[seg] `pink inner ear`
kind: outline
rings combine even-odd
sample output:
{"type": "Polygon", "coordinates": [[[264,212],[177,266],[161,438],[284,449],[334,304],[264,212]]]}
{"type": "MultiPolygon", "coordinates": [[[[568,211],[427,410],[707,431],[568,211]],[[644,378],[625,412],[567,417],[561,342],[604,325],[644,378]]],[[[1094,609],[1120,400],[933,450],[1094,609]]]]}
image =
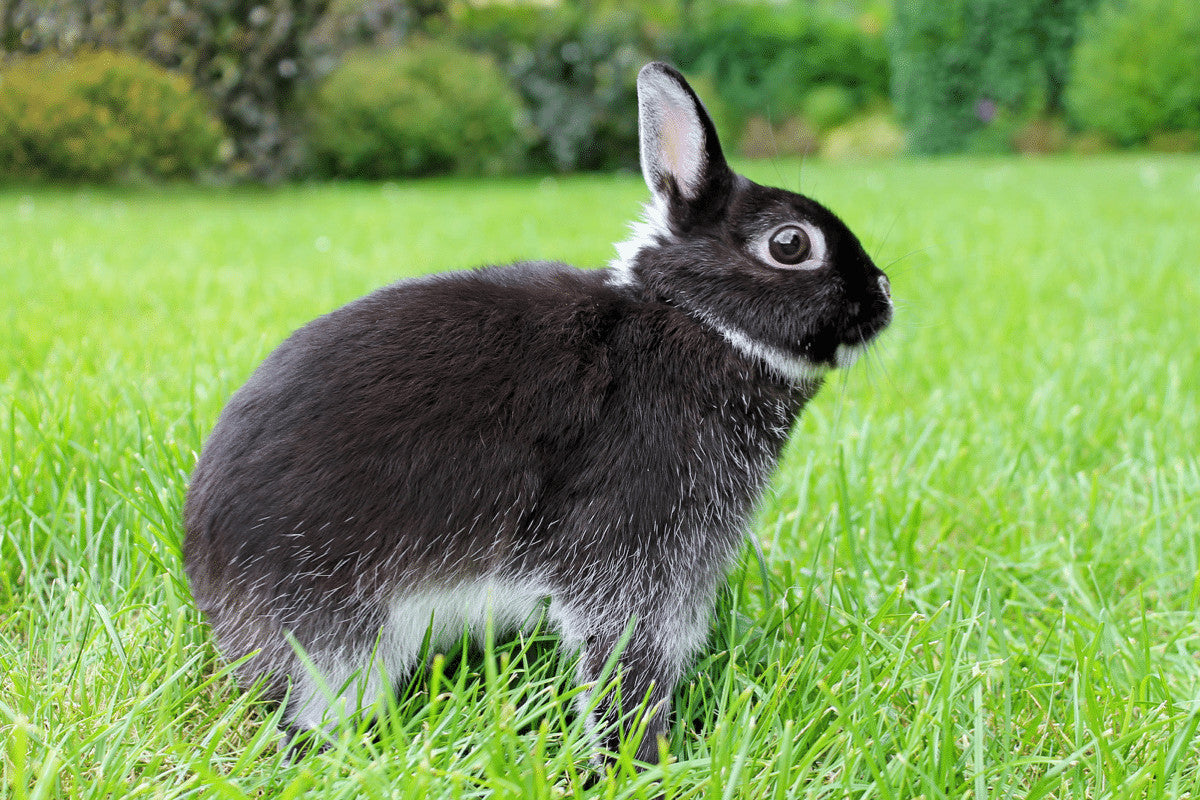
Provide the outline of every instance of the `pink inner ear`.
{"type": "Polygon", "coordinates": [[[663,162],[670,174],[674,176],[679,189],[686,199],[695,199],[700,189],[699,180],[703,165],[702,149],[703,145],[696,120],[689,111],[671,104],[664,111],[662,122],[661,143],[663,162]]]}

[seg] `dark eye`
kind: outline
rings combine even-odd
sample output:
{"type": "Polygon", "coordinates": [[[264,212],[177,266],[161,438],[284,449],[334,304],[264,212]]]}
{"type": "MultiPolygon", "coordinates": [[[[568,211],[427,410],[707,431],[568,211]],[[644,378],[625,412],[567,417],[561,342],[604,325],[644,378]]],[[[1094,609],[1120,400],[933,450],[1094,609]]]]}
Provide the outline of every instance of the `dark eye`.
{"type": "Polygon", "coordinates": [[[769,253],[774,260],[785,265],[795,265],[805,260],[811,252],[811,247],[809,238],[805,231],[798,226],[788,225],[781,228],[772,235],[769,241],[769,253]]]}

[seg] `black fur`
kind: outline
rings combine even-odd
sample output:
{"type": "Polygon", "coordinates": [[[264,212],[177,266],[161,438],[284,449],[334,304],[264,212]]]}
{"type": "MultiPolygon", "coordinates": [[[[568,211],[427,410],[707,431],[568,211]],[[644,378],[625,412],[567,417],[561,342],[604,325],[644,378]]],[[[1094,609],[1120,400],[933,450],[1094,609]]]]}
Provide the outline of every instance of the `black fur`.
{"type": "MultiPolygon", "coordinates": [[[[702,195],[683,201],[669,176],[647,177],[667,208],[667,225],[625,265],[630,281],[611,270],[582,271],[554,262],[530,262],[399,282],[315,320],[279,346],[226,406],[193,473],[185,510],[185,564],[195,598],[229,659],[257,652],[239,671],[246,680],[268,675],[272,694],[282,700],[292,682],[308,680],[292,639],[319,665],[345,662],[364,671],[411,598],[430,592],[468,597],[473,585],[524,586],[550,597],[549,613],[568,646],[582,649],[578,679],[592,682],[633,620],[621,659],[623,707],[602,703],[595,717],[607,723],[648,697],[653,711],[638,757],[652,760],[667,723],[667,700],[692,650],[701,644],[716,587],[739,550],[745,525],[801,408],[819,388],[821,378],[791,379],[732,343],[713,318],[806,363],[833,365],[838,346],[868,341],[891,319],[886,284],[851,232],[829,211],[803,196],[755,185],[727,170],[707,114],[678,74],[661,64],[643,70],[644,101],[654,102],[665,78],[685,87],[704,135],[707,161],[702,195]],[[824,232],[830,255],[821,269],[788,271],[760,262],[746,249],[783,221],[804,219],[824,232]]],[[[403,638],[387,668],[403,668],[411,641],[403,638]]],[[[287,716],[307,720],[294,692],[287,716]]]]}

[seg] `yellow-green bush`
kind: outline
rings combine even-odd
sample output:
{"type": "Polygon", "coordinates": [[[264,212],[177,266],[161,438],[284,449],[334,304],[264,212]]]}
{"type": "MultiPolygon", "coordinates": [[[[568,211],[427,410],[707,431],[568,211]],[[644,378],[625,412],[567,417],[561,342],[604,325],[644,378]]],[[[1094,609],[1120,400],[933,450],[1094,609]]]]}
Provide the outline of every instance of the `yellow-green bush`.
{"type": "Polygon", "coordinates": [[[67,58],[49,53],[12,62],[0,70],[0,176],[23,179],[79,180],[105,181],[140,176],[171,178],[191,176],[215,164],[223,135],[222,126],[188,80],[132,55],[90,50],[67,58]]]}
{"type": "Polygon", "coordinates": [[[1152,138],[1161,143],[1165,134],[1185,134],[1171,137],[1180,146],[1187,141],[1186,133],[1200,131],[1200,6],[1193,0],[1107,0],[1085,21],[1082,38],[1074,53],[1073,79],[1067,90],[1067,105],[1079,127],[1095,130],[1123,144],[1147,144],[1152,138]]]}
{"type": "Polygon", "coordinates": [[[819,153],[822,157],[833,160],[877,159],[895,157],[905,148],[905,135],[892,116],[885,111],[878,110],[856,117],[826,133],[819,153]]]}
{"type": "Polygon", "coordinates": [[[400,48],[383,51],[362,51],[349,55],[324,81],[310,102],[310,143],[317,173],[328,176],[370,179],[453,172],[461,174],[498,173],[510,171],[516,166],[524,146],[518,123],[523,113],[520,101],[492,60],[439,41],[413,41],[400,48]]]}

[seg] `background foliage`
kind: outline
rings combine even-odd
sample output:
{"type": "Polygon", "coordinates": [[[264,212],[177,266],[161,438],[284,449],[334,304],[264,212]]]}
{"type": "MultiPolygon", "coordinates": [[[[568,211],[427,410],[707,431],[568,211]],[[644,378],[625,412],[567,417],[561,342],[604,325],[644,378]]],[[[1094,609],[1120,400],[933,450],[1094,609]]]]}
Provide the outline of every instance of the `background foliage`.
{"type": "MultiPolygon", "coordinates": [[[[637,167],[635,72],[654,57],[676,62],[695,81],[717,119],[727,151],[754,157],[813,153],[830,159],[957,152],[1093,152],[1121,145],[1180,150],[1199,147],[1195,3],[1179,0],[818,0],[796,4],[762,0],[652,0],[634,5],[607,0],[499,3],[468,0],[65,0],[8,0],[0,5],[0,39],[9,65],[31,53],[99,48],[135,54],[190,78],[212,104],[225,129],[220,167],[225,178],[268,181],[308,177],[394,176],[518,168],[542,173],[637,167]],[[363,171],[357,159],[331,157],[330,90],[321,88],[348,58],[361,71],[366,51],[418,49],[419,40],[466,48],[494,62],[507,85],[485,80],[496,97],[439,115],[440,124],[498,131],[489,115],[519,98],[511,152],[475,151],[474,136],[407,136],[401,153],[374,158],[378,167],[363,171]]],[[[399,122],[402,92],[392,106],[392,122],[399,122]]],[[[418,120],[402,121],[410,131],[430,127],[418,120]]]]}
{"type": "Polygon", "coordinates": [[[299,96],[332,68],[340,52],[364,41],[399,43],[424,15],[442,11],[439,3],[398,0],[206,0],[197,3],[174,0],[7,0],[0,15],[0,39],[9,53],[34,52],[51,49],[68,53],[90,46],[127,50],[189,76],[212,100],[231,137],[233,156],[229,163],[232,175],[272,182],[298,174],[303,162],[305,141],[299,96]]]}
{"type": "Polygon", "coordinates": [[[191,177],[215,167],[223,132],[208,103],[185,78],[136,57],[109,52],[88,52],[66,59],[52,52],[14,64],[0,76],[0,173],[21,177],[108,181],[117,178],[142,177],[168,178],[191,177]]]}
{"type": "Polygon", "coordinates": [[[1085,20],[1083,39],[1074,54],[1074,73],[1078,76],[1068,95],[1069,107],[1080,124],[1107,134],[1123,144],[1144,143],[1156,135],[1189,134],[1191,148],[1200,143],[1200,3],[1185,0],[1108,0],[1085,20]]]}
{"type": "Polygon", "coordinates": [[[633,168],[637,167],[636,74],[641,65],[652,58],[654,50],[637,16],[626,12],[597,13],[585,5],[564,4],[557,7],[506,6],[498,4],[464,8],[449,24],[454,36],[466,46],[493,55],[505,70],[528,108],[533,134],[528,158],[535,168],[555,170],[633,168]]]}
{"type": "Polygon", "coordinates": [[[721,99],[746,117],[761,113],[777,124],[803,111],[833,123],[843,121],[854,111],[887,96],[889,67],[886,46],[881,35],[868,35],[852,22],[798,3],[782,5],[707,3],[690,7],[690,13],[672,38],[671,49],[675,61],[683,70],[713,77],[721,99]]]}
{"type": "Polygon", "coordinates": [[[467,52],[444,42],[411,41],[403,48],[351,52],[321,84],[310,103],[312,156],[319,175],[371,178],[451,172],[474,174],[514,171],[519,164],[522,114],[520,102],[490,58],[467,52]]]}
{"type": "Polygon", "coordinates": [[[891,35],[893,71],[892,96],[901,120],[908,130],[910,147],[918,153],[943,153],[966,149],[1005,150],[1010,146],[1008,139],[1020,122],[1033,115],[1062,112],[1062,97],[1069,78],[1068,66],[1082,12],[1095,0],[964,0],[952,4],[936,0],[898,0],[891,35]]]}

